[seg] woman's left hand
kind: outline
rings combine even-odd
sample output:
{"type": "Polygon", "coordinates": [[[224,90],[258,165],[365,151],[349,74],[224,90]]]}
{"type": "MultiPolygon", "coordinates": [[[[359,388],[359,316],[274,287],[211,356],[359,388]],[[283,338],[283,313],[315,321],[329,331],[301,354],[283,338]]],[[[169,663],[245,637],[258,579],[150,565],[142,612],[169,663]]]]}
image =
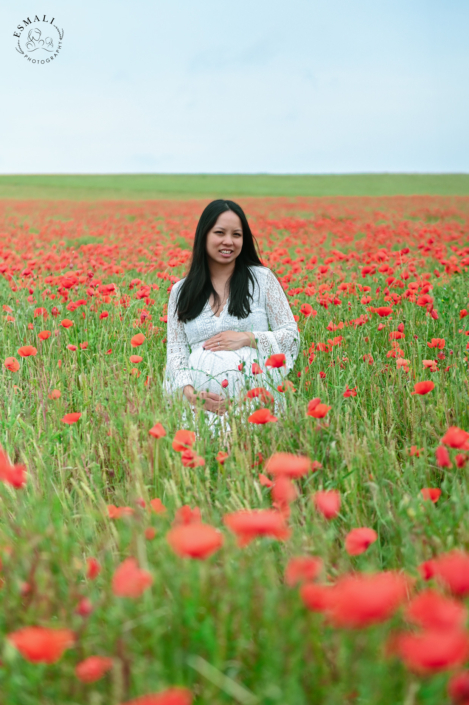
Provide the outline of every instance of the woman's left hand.
{"type": "Polygon", "coordinates": [[[207,340],[202,346],[205,350],[220,351],[233,351],[247,346],[250,347],[255,347],[255,338],[253,333],[239,332],[228,330],[220,333],[207,340]]]}

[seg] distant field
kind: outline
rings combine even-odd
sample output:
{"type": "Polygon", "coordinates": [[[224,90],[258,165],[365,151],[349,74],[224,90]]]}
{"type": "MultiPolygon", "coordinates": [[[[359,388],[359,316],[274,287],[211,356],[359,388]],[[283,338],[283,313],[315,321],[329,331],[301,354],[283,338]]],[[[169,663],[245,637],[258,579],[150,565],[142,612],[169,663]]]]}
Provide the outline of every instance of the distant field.
{"type": "Polygon", "coordinates": [[[243,196],[282,197],[309,196],[364,196],[421,195],[464,196],[469,194],[469,174],[361,174],[339,175],[231,175],[203,174],[199,175],[131,174],[116,175],[0,175],[0,199],[27,199],[120,200],[124,199],[141,200],[203,198],[233,198],[243,196]]]}

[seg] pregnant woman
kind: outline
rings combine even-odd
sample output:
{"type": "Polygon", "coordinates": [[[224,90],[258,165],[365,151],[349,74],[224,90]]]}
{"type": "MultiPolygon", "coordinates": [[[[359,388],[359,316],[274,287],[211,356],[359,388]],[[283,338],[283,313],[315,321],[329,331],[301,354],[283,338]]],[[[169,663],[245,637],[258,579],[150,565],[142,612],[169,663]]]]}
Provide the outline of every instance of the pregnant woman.
{"type": "Polygon", "coordinates": [[[242,401],[248,389],[263,387],[274,396],[275,411],[283,407],[283,395],[277,391],[277,386],[292,368],[298,354],[300,341],[298,329],[285,294],[275,275],[261,263],[247,219],[241,207],[232,201],[219,199],[212,202],[204,209],[197,226],[188,276],[173,284],[168,304],[167,329],[167,361],[165,373],[165,389],[169,394],[187,398],[194,410],[197,399],[201,400],[211,426],[215,427],[227,410],[229,399],[242,401]],[[278,368],[265,367],[265,362],[271,354],[285,354],[285,366],[278,368]]]}

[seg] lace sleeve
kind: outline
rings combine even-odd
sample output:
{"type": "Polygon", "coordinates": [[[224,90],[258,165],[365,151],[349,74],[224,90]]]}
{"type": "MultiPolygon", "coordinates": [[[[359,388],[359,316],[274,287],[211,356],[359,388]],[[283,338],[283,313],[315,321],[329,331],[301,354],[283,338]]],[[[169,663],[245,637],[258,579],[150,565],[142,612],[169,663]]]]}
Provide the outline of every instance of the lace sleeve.
{"type": "Polygon", "coordinates": [[[269,325],[271,330],[267,332],[261,331],[253,331],[257,344],[258,349],[263,358],[267,358],[272,354],[284,353],[286,357],[286,368],[282,368],[285,374],[292,369],[299,352],[300,344],[300,335],[287,298],[280,284],[274,274],[268,269],[265,284],[265,304],[269,325]]]}
{"type": "Polygon", "coordinates": [[[186,385],[193,383],[192,376],[188,364],[190,350],[183,323],[177,319],[176,303],[178,287],[173,286],[171,290],[168,306],[167,317],[167,361],[165,373],[165,387],[167,392],[172,394],[186,385]]]}

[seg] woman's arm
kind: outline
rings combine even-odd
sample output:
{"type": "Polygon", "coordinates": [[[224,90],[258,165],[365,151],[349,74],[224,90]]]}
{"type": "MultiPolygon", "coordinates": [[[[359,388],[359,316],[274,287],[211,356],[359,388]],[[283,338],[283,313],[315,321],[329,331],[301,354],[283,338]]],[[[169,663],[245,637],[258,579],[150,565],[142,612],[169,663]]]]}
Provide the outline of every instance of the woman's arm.
{"type": "MultiPolygon", "coordinates": [[[[180,287],[173,286],[171,290],[168,306],[167,319],[167,361],[165,375],[166,388],[168,392],[175,393],[178,389],[182,392],[187,385],[192,385],[193,381],[191,372],[188,365],[190,350],[183,323],[178,320],[176,308],[177,290],[180,287]]],[[[187,392],[191,392],[188,388],[187,392]]]]}
{"type": "Polygon", "coordinates": [[[267,357],[273,354],[283,353],[286,357],[286,372],[292,369],[299,352],[300,344],[300,336],[298,328],[285,293],[272,271],[268,269],[265,278],[265,305],[269,324],[271,331],[254,331],[254,335],[257,342],[257,347],[262,356],[267,357]]]}

